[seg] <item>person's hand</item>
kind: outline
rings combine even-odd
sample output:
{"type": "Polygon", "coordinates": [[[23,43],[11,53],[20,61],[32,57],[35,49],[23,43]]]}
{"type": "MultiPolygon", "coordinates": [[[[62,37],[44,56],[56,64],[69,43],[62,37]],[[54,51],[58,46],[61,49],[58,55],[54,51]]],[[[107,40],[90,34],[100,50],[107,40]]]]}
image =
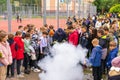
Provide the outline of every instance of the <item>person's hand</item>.
{"type": "Polygon", "coordinates": [[[9,65],[13,64],[11,63],[10,61],[9,65]]]}
{"type": "Polygon", "coordinates": [[[86,65],[87,63],[85,59],[83,64],[86,65]]]}
{"type": "Polygon", "coordinates": [[[41,54],[44,54],[42,51],[41,54]]]}

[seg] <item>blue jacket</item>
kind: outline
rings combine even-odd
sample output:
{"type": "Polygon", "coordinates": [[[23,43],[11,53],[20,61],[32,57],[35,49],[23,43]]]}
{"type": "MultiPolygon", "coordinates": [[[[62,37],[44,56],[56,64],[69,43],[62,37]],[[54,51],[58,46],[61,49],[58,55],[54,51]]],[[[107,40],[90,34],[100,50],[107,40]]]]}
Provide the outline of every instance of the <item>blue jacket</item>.
{"type": "Polygon", "coordinates": [[[93,48],[91,55],[89,59],[89,62],[93,65],[91,66],[97,67],[101,66],[101,62],[102,52],[102,47],[101,46],[97,46],[93,48]]]}
{"type": "Polygon", "coordinates": [[[118,52],[118,48],[114,48],[116,49],[111,50],[108,55],[106,63],[106,65],[109,69],[111,66],[111,61],[116,57],[117,57],[118,52]]]}

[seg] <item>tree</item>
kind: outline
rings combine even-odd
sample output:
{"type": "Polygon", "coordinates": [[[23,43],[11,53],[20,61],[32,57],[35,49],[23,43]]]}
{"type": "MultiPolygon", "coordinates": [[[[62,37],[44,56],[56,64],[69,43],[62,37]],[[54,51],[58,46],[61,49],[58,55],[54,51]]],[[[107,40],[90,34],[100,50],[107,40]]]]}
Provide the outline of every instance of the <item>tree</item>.
{"type": "Polygon", "coordinates": [[[109,11],[109,12],[114,13],[120,13],[120,4],[115,4],[117,5],[112,6],[109,11]]]}
{"type": "Polygon", "coordinates": [[[7,0],[0,0],[0,2],[1,12],[2,12],[6,11],[7,7],[6,4],[7,6],[7,0]]]}
{"type": "Polygon", "coordinates": [[[96,0],[92,3],[97,6],[97,11],[102,13],[103,14],[106,10],[108,12],[110,8],[110,7],[119,2],[119,0],[96,0]]]}
{"type": "Polygon", "coordinates": [[[0,6],[2,4],[6,4],[6,1],[8,0],[0,0],[0,6]]]}

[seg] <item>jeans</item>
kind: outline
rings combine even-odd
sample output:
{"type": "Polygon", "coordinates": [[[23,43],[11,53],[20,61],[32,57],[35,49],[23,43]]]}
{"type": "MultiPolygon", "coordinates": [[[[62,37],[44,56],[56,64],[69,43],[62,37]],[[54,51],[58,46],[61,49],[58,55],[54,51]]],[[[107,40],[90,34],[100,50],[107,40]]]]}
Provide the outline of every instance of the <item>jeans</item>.
{"type": "Polygon", "coordinates": [[[11,71],[11,76],[14,76],[14,69],[15,63],[15,59],[13,59],[13,63],[12,64],[7,66],[7,76],[9,76],[9,72],[11,71]]]}
{"type": "Polygon", "coordinates": [[[93,74],[94,80],[101,80],[101,67],[92,67],[93,71],[93,74]]]}
{"type": "Polygon", "coordinates": [[[21,65],[21,61],[23,60],[17,60],[17,74],[19,75],[21,73],[20,71],[21,65]]]}
{"type": "Polygon", "coordinates": [[[25,68],[25,70],[28,70],[28,68],[30,61],[30,56],[26,53],[24,53],[24,58],[23,65],[25,68]]]}

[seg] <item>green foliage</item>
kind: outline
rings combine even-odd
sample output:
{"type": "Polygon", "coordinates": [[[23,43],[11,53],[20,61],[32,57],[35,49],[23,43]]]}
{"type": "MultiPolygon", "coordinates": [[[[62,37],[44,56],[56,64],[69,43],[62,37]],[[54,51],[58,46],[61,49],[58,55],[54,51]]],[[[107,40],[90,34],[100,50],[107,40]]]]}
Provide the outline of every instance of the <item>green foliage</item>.
{"type": "Polygon", "coordinates": [[[0,0],[0,4],[1,10],[0,8],[1,12],[2,12],[6,10],[7,4],[7,0],[0,0]]]}
{"type": "Polygon", "coordinates": [[[32,5],[30,4],[34,5],[32,4],[38,5],[39,4],[40,5],[41,4],[41,0],[11,0],[12,3],[14,3],[14,1],[19,1],[21,5],[22,4],[25,4],[32,5]]]}
{"type": "Polygon", "coordinates": [[[97,6],[97,11],[100,12],[104,13],[104,11],[108,12],[112,5],[113,7],[114,4],[118,4],[120,1],[120,0],[96,0],[92,3],[97,6]]]}
{"type": "Polygon", "coordinates": [[[0,0],[0,6],[2,4],[6,4],[6,1],[8,0],[0,0]]]}
{"type": "Polygon", "coordinates": [[[117,5],[112,6],[109,11],[109,12],[114,13],[120,13],[120,4],[115,4],[117,5]]]}
{"type": "Polygon", "coordinates": [[[6,2],[6,0],[0,0],[0,4],[5,4],[6,2]]]}

